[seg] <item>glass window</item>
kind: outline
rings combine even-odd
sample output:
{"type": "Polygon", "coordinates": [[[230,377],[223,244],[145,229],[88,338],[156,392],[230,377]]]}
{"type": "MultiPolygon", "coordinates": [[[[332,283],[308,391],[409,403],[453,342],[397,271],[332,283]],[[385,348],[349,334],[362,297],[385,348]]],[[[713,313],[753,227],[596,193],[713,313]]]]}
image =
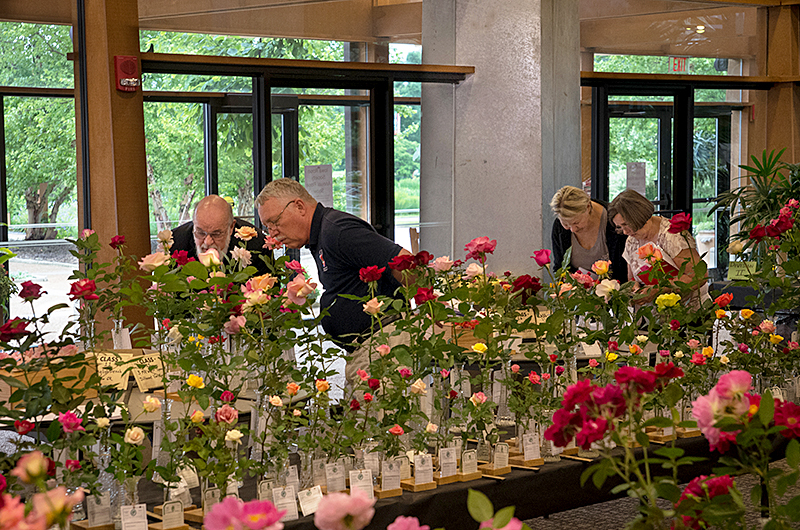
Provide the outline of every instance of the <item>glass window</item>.
{"type": "Polygon", "coordinates": [[[70,88],[74,87],[73,74],[73,63],[67,59],[67,54],[72,52],[73,48],[68,26],[0,22],[0,86],[62,88],[70,88]]]}

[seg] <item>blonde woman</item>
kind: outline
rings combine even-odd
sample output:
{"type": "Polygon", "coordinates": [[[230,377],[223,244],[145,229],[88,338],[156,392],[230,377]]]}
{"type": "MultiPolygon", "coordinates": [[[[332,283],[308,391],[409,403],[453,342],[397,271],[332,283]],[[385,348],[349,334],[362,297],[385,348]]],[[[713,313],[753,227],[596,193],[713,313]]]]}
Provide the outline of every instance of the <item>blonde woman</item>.
{"type": "Polygon", "coordinates": [[[556,192],[550,203],[552,210],[556,216],[551,233],[553,254],[551,259],[555,270],[561,267],[567,249],[572,248],[569,269],[572,273],[578,270],[585,272],[591,271],[592,264],[599,260],[611,260],[611,277],[622,282],[627,281],[627,264],[623,257],[626,238],[616,232],[616,228],[608,214],[605,203],[593,200],[581,189],[571,186],[565,186],[556,192]]]}

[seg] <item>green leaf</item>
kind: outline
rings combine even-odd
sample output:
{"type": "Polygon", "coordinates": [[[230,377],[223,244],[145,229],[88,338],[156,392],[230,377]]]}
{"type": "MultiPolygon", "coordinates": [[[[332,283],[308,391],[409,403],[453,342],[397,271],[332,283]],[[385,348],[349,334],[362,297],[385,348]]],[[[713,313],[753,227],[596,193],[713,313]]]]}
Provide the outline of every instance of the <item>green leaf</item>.
{"type": "Polygon", "coordinates": [[[684,395],[684,391],[680,384],[675,383],[671,383],[666,387],[662,393],[664,397],[666,406],[670,408],[675,406],[678,402],[684,395]]]}
{"type": "Polygon", "coordinates": [[[493,523],[493,528],[503,528],[508,525],[512,518],[514,514],[515,510],[515,506],[509,506],[500,510],[494,514],[493,523]]]}
{"type": "Polygon", "coordinates": [[[685,453],[683,449],[675,447],[666,446],[658,449],[654,451],[656,455],[671,459],[678,459],[682,457],[685,453]]]}
{"type": "Polygon", "coordinates": [[[52,421],[49,426],[46,432],[46,436],[49,442],[53,442],[58,439],[61,433],[61,426],[60,422],[56,421],[52,421]]]}
{"type": "Polygon", "coordinates": [[[673,483],[669,482],[661,482],[656,485],[656,490],[659,496],[673,503],[677,503],[681,495],[681,489],[673,483]]]}
{"type": "Polygon", "coordinates": [[[790,440],[787,446],[786,451],[786,455],[787,463],[790,469],[798,469],[800,466],[800,442],[795,438],[790,440]]]}
{"type": "Polygon", "coordinates": [[[758,413],[759,418],[764,426],[766,426],[770,424],[773,418],[774,412],[774,400],[769,389],[768,389],[763,392],[758,413]]]}
{"type": "Polygon", "coordinates": [[[673,422],[671,419],[663,417],[655,417],[646,421],[643,425],[643,427],[654,426],[660,428],[665,428],[673,426],[673,422]]]}
{"type": "Polygon", "coordinates": [[[614,487],[611,491],[612,494],[616,494],[629,489],[631,484],[623,483],[614,487]]]}
{"type": "Polygon", "coordinates": [[[485,494],[473,489],[469,489],[467,506],[470,514],[474,520],[480,523],[492,519],[494,514],[494,510],[491,502],[485,494]]]}

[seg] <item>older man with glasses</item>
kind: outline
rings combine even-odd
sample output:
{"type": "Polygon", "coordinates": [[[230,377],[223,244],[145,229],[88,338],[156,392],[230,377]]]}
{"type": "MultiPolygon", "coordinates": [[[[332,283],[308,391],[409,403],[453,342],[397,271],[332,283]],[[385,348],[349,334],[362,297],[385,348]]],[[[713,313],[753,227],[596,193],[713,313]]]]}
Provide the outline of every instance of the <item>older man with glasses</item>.
{"type": "Polygon", "coordinates": [[[270,251],[263,248],[265,239],[262,231],[245,221],[235,218],[230,204],[224,199],[217,195],[209,195],[200,200],[197,204],[193,216],[193,220],[180,226],[173,231],[173,244],[170,251],[187,251],[187,257],[197,259],[198,254],[206,252],[212,248],[217,250],[221,258],[231,259],[231,251],[243,241],[235,236],[237,230],[246,227],[252,228],[256,235],[245,242],[245,248],[253,254],[251,264],[258,270],[258,274],[264,274],[269,272],[265,262],[258,255],[269,255],[270,251]]]}
{"type": "MultiPolygon", "coordinates": [[[[369,290],[368,285],[360,279],[359,273],[362,268],[373,266],[386,268],[377,282],[377,295],[396,297],[402,275],[386,266],[396,256],[411,253],[399,245],[377,233],[369,223],[355,216],[319,204],[302,185],[292,179],[278,179],[267,184],[255,200],[259,216],[271,236],[293,250],[306,246],[315,260],[324,292],[320,300],[320,307],[329,311],[322,321],[323,328],[342,347],[350,353],[351,360],[347,363],[345,374],[347,381],[354,381],[357,370],[366,368],[370,361],[370,352],[365,340],[370,334],[372,317],[364,312],[362,303],[339,295],[367,296],[369,290]]],[[[409,340],[406,332],[389,337],[389,346],[409,340]]],[[[394,323],[383,321],[383,331],[390,335],[394,323]]]]}

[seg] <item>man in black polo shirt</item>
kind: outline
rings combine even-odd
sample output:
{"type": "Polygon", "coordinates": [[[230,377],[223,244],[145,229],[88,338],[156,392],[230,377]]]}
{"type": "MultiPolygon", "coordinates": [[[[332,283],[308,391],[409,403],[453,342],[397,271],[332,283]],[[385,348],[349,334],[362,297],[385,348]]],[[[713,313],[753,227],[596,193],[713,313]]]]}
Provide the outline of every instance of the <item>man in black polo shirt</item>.
{"type": "Polygon", "coordinates": [[[218,251],[221,259],[227,257],[229,262],[232,258],[232,252],[243,240],[235,236],[237,231],[247,226],[253,230],[249,232],[255,235],[246,242],[245,248],[252,253],[251,264],[258,270],[257,275],[265,274],[269,271],[265,263],[258,255],[269,255],[270,251],[263,248],[264,242],[264,233],[246,221],[234,218],[231,206],[226,200],[217,195],[209,195],[199,201],[194,211],[193,220],[178,227],[172,231],[173,242],[169,252],[187,251],[187,258],[197,259],[198,253],[206,252],[213,247],[218,251]]]}
{"type": "Polygon", "coordinates": [[[339,296],[345,294],[363,297],[369,293],[368,285],[359,278],[359,270],[370,266],[387,267],[377,284],[377,295],[395,297],[402,278],[400,272],[388,268],[388,262],[396,256],[411,253],[392,241],[378,234],[369,223],[353,215],[322,206],[296,181],[289,179],[278,179],[267,184],[256,199],[259,217],[271,236],[282,242],[286,247],[296,249],[306,246],[315,260],[324,291],[320,301],[321,308],[329,311],[322,321],[323,329],[351,354],[352,360],[346,365],[346,380],[352,381],[357,370],[369,365],[369,353],[366,347],[356,347],[370,333],[371,317],[363,311],[362,303],[339,296]]]}

